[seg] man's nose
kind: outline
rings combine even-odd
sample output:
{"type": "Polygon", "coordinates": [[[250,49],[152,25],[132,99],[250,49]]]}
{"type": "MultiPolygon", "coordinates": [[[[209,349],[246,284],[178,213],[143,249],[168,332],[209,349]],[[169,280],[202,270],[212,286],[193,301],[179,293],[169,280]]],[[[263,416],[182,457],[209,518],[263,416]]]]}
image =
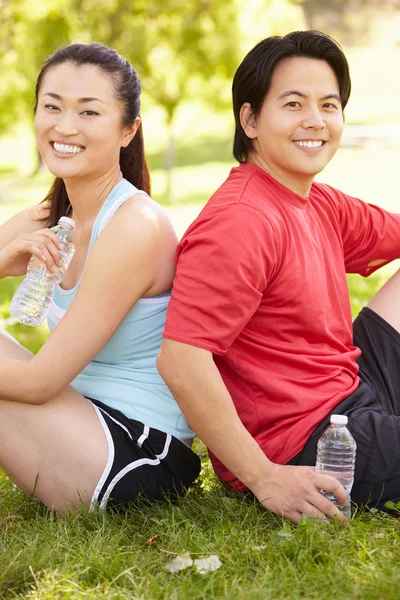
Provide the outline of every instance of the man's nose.
{"type": "Polygon", "coordinates": [[[326,125],[324,117],[321,113],[320,109],[317,107],[309,107],[307,114],[304,115],[303,123],[302,124],[304,129],[315,129],[319,130],[323,129],[326,125]]]}

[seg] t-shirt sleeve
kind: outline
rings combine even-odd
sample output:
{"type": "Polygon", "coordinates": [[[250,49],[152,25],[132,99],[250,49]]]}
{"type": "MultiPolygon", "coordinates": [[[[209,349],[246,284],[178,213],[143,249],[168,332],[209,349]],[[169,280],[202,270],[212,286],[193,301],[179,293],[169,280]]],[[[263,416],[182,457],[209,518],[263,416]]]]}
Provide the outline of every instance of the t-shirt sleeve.
{"type": "Polygon", "coordinates": [[[206,349],[216,354],[225,354],[259,306],[263,293],[274,273],[276,266],[276,241],[268,219],[255,208],[237,203],[209,211],[190,227],[178,247],[177,256],[177,270],[167,314],[164,337],[206,349]]]}
{"type": "Polygon", "coordinates": [[[356,198],[341,193],[335,190],[337,196],[345,262],[346,272],[351,273],[357,273],[368,276],[382,266],[400,257],[400,214],[391,213],[375,205],[366,203],[356,198]]]}

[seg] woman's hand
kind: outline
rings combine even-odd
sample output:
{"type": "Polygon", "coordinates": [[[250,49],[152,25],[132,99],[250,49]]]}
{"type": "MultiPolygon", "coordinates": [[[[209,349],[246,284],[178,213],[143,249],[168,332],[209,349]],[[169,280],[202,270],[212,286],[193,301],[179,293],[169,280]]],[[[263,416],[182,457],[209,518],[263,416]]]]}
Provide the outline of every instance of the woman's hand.
{"type": "Polygon", "coordinates": [[[40,260],[44,262],[49,272],[53,272],[56,266],[61,266],[61,255],[59,250],[63,247],[60,240],[54,232],[47,228],[29,233],[20,233],[0,251],[0,278],[11,276],[17,276],[26,274],[27,265],[32,255],[36,256],[40,260]]]}

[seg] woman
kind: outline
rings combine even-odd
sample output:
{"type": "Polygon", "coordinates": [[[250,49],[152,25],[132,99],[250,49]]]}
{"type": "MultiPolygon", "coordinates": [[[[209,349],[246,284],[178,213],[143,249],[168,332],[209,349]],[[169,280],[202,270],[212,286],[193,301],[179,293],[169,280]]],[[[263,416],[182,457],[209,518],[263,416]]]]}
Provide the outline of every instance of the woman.
{"type": "Polygon", "coordinates": [[[173,277],[176,236],[164,210],[149,198],[149,176],[144,154],[140,110],[140,83],[134,68],[115,51],[100,44],[75,44],[59,50],[47,60],[38,77],[36,88],[35,127],[38,149],[56,179],[44,203],[21,212],[0,228],[0,277],[22,275],[32,254],[44,261],[50,272],[60,262],[59,240],[49,228],[65,213],[74,219],[73,241],[77,251],[54,298],[47,318],[52,334],[35,357],[2,330],[0,337],[0,466],[25,493],[33,493],[48,507],[61,513],[82,503],[114,506],[127,504],[143,493],[152,498],[181,495],[199,474],[199,458],[189,449],[194,435],[154,365],[160,344],[173,277]]]}

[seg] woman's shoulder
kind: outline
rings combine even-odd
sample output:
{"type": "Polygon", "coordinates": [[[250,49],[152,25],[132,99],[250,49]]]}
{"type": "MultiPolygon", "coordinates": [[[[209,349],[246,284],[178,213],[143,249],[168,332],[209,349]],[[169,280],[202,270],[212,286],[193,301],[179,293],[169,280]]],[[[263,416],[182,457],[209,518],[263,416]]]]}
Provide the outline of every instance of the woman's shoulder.
{"type": "Polygon", "coordinates": [[[132,195],[121,206],[116,215],[119,213],[120,218],[127,218],[134,228],[146,226],[151,229],[156,229],[173,228],[170,217],[166,209],[147,194],[143,193],[138,190],[137,192],[133,191],[132,195]]]}
{"type": "Polygon", "coordinates": [[[106,243],[117,237],[127,248],[131,247],[137,251],[140,247],[145,254],[156,252],[161,248],[175,248],[177,244],[177,236],[167,211],[155,201],[147,195],[133,192],[111,215],[104,215],[105,219],[99,225],[99,233],[105,230],[100,236],[106,243]]]}

